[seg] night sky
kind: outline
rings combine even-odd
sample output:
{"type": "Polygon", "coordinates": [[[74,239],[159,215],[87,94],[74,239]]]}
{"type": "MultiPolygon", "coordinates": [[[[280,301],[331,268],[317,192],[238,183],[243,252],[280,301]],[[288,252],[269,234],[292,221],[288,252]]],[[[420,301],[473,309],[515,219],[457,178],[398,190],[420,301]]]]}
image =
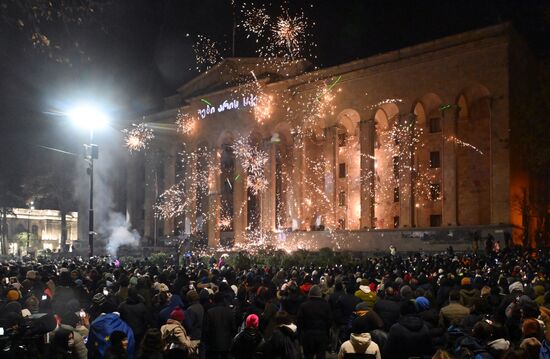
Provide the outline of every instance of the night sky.
{"type": "MultiPolygon", "coordinates": [[[[193,40],[199,33],[208,36],[224,46],[223,56],[230,56],[234,12],[230,0],[112,0],[102,10],[84,18],[81,24],[42,22],[41,29],[60,49],[41,49],[32,45],[28,26],[18,26],[18,18],[28,22],[28,14],[23,14],[9,6],[15,0],[0,0],[0,124],[0,191],[10,190],[25,197],[22,186],[29,177],[37,176],[48,168],[50,161],[74,161],[79,159],[45,150],[37,145],[49,146],[77,153],[86,137],[63,117],[55,114],[81,99],[94,99],[105,106],[113,119],[114,129],[122,129],[137,114],[149,112],[158,107],[163,97],[174,93],[175,89],[198,74],[192,46],[193,40]]],[[[319,46],[313,51],[317,58],[311,61],[317,66],[325,67],[473,29],[510,20],[540,60],[548,58],[550,39],[550,1],[532,1],[476,0],[472,1],[426,0],[343,0],[339,1],[289,0],[271,2],[268,8],[276,16],[282,3],[293,14],[302,9],[312,25],[311,36],[319,46]]],[[[235,47],[237,56],[253,56],[255,45],[237,28],[235,47]]],[[[44,2],[39,0],[16,0],[22,3],[44,2]]],[[[238,7],[244,1],[234,0],[238,7]]]]}

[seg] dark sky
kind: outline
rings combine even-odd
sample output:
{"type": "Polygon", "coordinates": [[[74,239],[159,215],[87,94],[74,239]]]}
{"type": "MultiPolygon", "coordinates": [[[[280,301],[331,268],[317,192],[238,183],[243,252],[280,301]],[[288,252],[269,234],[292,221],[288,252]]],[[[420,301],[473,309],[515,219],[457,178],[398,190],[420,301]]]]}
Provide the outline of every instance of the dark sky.
{"type": "MultiPolygon", "coordinates": [[[[61,155],[36,147],[42,145],[77,152],[85,137],[62,117],[51,113],[61,111],[80,99],[95,99],[106,106],[115,121],[114,127],[123,127],[124,119],[154,108],[164,96],[172,94],[178,86],[197,74],[192,42],[196,35],[203,34],[230,48],[234,16],[229,0],[112,0],[104,9],[84,18],[81,24],[42,21],[39,26],[53,42],[61,46],[49,58],[50,50],[41,51],[31,44],[29,26],[17,27],[19,17],[28,22],[28,16],[8,7],[0,6],[0,173],[0,184],[19,193],[26,177],[38,175],[61,155]],[[57,63],[56,58],[68,59],[69,63],[57,63]]],[[[512,21],[519,33],[526,37],[531,48],[541,58],[547,55],[550,39],[550,1],[460,0],[339,0],[290,0],[255,3],[266,5],[274,16],[283,3],[292,14],[301,9],[314,25],[310,34],[317,44],[315,65],[323,67],[341,63],[448,35],[505,21],[512,21]]],[[[238,29],[235,44],[237,56],[252,56],[255,45],[238,29]]],[[[23,3],[43,3],[45,0],[17,0],[23,3]]],[[[0,0],[0,5],[9,4],[15,0],[0,0]]],[[[244,1],[235,0],[237,6],[244,1]]]]}

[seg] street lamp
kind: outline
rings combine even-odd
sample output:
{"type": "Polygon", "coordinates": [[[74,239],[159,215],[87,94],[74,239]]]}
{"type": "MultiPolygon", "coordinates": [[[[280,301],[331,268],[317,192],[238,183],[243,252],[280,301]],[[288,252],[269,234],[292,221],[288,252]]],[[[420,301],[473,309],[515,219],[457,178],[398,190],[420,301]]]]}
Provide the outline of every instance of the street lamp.
{"type": "Polygon", "coordinates": [[[107,121],[106,115],[96,108],[91,106],[82,106],[76,108],[69,112],[69,117],[79,126],[89,130],[90,136],[90,141],[89,145],[85,144],[85,152],[84,157],[88,163],[88,167],[87,172],[90,177],[89,210],[89,231],[88,235],[89,243],[89,257],[93,257],[94,218],[93,199],[93,160],[98,158],[98,145],[94,144],[93,141],[94,129],[98,129],[106,125],[107,121]]]}
{"type": "Polygon", "coordinates": [[[30,201],[27,205],[29,209],[28,219],[27,228],[27,255],[29,254],[30,240],[30,227],[32,210],[34,210],[34,201],[30,201]]]}

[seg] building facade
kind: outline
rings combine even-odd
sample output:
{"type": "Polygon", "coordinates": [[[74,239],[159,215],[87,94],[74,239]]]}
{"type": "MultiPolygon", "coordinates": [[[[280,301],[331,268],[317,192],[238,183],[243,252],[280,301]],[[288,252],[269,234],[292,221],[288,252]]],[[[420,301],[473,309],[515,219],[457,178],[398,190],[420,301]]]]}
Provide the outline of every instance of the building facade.
{"type": "MultiPolygon", "coordinates": [[[[53,251],[59,251],[61,246],[62,228],[61,212],[56,210],[21,208],[13,208],[13,214],[7,215],[7,234],[6,238],[8,243],[7,249],[9,254],[24,254],[28,252],[35,253],[48,250],[53,251]]],[[[67,244],[70,248],[77,239],[78,225],[78,212],[69,212],[66,216],[67,244]]]]}
{"type": "Polygon", "coordinates": [[[521,213],[514,201],[528,181],[514,143],[513,128],[522,118],[511,109],[525,95],[514,90],[527,75],[528,53],[509,26],[505,24],[456,35],[329,68],[313,70],[305,60],[286,63],[250,58],[231,58],[223,61],[180,88],[176,94],[166,99],[166,108],[143,119],[160,130],[146,152],[132,155],[127,168],[127,213],[132,225],[140,230],[150,246],[163,237],[184,233],[204,236],[210,246],[235,243],[245,247],[255,237],[281,244],[283,248],[318,248],[328,246],[339,249],[384,250],[390,243],[412,250],[438,243],[442,247],[454,242],[469,246],[473,233],[490,233],[498,239],[519,239],[525,226],[521,213]],[[155,205],[163,191],[177,187],[183,203],[173,216],[160,219],[155,216],[155,205]],[[268,157],[261,164],[261,187],[250,183],[258,180],[257,170],[237,153],[244,140],[250,149],[268,157]],[[173,124],[181,117],[190,119],[184,131],[173,124]]]}

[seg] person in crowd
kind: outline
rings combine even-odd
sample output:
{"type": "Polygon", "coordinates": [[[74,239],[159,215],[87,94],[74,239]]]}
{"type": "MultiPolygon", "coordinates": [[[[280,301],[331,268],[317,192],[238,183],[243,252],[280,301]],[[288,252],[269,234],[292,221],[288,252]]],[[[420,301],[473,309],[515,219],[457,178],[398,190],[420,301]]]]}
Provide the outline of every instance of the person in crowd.
{"type": "Polygon", "coordinates": [[[145,333],[141,342],[138,352],[137,359],[163,359],[164,343],[163,345],[162,335],[160,330],[156,328],[149,328],[145,333]]]}
{"type": "Polygon", "coordinates": [[[460,295],[459,291],[454,289],[449,294],[449,304],[441,308],[439,318],[439,325],[445,329],[451,325],[456,325],[460,323],[464,318],[470,314],[470,311],[471,310],[459,303],[460,295]]]}
{"type": "Polygon", "coordinates": [[[470,277],[463,277],[460,282],[461,288],[459,292],[460,298],[460,304],[470,309],[472,309],[475,305],[479,305],[481,297],[480,290],[473,288],[470,277]]]}
{"type": "Polygon", "coordinates": [[[384,323],[383,328],[385,332],[389,331],[390,327],[398,321],[400,314],[400,307],[401,303],[400,299],[396,294],[394,288],[388,285],[384,291],[384,296],[379,299],[374,306],[373,310],[377,313],[384,323]]]}
{"type": "Polygon", "coordinates": [[[361,325],[353,324],[351,331],[350,339],[342,344],[338,353],[338,359],[343,359],[353,357],[349,354],[364,354],[368,355],[368,358],[377,359],[381,359],[381,353],[379,347],[375,342],[371,340],[371,336],[369,332],[365,332],[361,325]]]}
{"type": "Polygon", "coordinates": [[[260,357],[258,348],[262,340],[262,336],[258,328],[260,319],[256,314],[249,314],[245,321],[245,328],[240,332],[237,335],[234,339],[231,349],[231,353],[234,358],[253,359],[260,357]]]}
{"type": "Polygon", "coordinates": [[[128,348],[128,338],[125,332],[116,330],[111,333],[109,340],[110,344],[107,348],[105,352],[104,359],[125,359],[129,357],[127,352],[128,348]]]}
{"type": "Polygon", "coordinates": [[[74,351],[74,345],[73,332],[67,329],[59,328],[55,333],[53,337],[52,344],[50,350],[51,358],[56,359],[66,359],[81,358],[74,351]]]}
{"type": "Polygon", "coordinates": [[[323,300],[321,296],[321,288],[317,285],[313,285],[310,289],[308,295],[309,299],[301,305],[298,314],[298,318],[297,322],[300,335],[300,341],[304,351],[304,357],[307,359],[324,359],[328,345],[329,339],[329,333],[331,325],[331,315],[330,306],[327,301],[323,300]]]}
{"type": "Polygon", "coordinates": [[[297,331],[297,326],[293,323],[290,315],[283,310],[277,313],[275,317],[276,327],[271,338],[267,339],[261,350],[264,359],[301,359],[297,331]]]}
{"type": "Polygon", "coordinates": [[[220,292],[216,292],[214,295],[214,306],[207,310],[206,314],[205,331],[204,335],[206,347],[206,359],[222,359],[229,358],[229,354],[231,349],[233,339],[236,333],[237,328],[235,318],[233,311],[225,302],[224,295],[220,292]]]}
{"type": "Polygon", "coordinates": [[[160,330],[165,347],[165,351],[183,353],[189,353],[197,350],[197,344],[192,342],[191,338],[188,335],[182,323],[185,319],[185,315],[183,309],[176,307],[171,313],[169,318],[165,324],[160,329],[160,330]]]}
{"type": "Polygon", "coordinates": [[[132,329],[136,342],[140,343],[146,330],[152,323],[151,314],[143,302],[142,298],[138,294],[137,290],[134,287],[128,290],[126,298],[119,306],[118,311],[120,313],[121,319],[125,321],[132,329]]]}
{"type": "Polygon", "coordinates": [[[433,354],[432,339],[428,328],[424,321],[418,315],[418,309],[415,302],[411,300],[407,300],[402,303],[400,310],[400,318],[397,323],[392,326],[388,334],[388,340],[384,348],[382,357],[401,359],[407,359],[411,357],[420,357],[433,354]]]}

